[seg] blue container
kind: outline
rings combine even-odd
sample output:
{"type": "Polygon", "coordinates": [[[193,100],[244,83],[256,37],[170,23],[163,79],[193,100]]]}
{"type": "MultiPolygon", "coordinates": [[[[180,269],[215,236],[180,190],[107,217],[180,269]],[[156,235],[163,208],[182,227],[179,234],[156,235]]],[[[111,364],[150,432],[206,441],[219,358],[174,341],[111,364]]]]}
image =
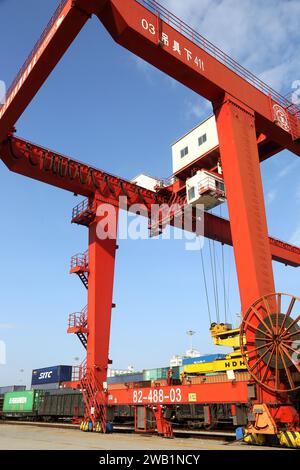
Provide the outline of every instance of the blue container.
{"type": "Polygon", "coordinates": [[[32,371],[32,378],[31,385],[48,384],[53,383],[57,383],[66,381],[70,381],[72,378],[72,366],[58,365],[59,366],[48,367],[46,368],[36,369],[32,371]]]}
{"type": "Polygon", "coordinates": [[[212,362],[216,360],[225,359],[227,355],[223,354],[208,354],[210,355],[205,355],[193,358],[184,358],[182,362],[183,365],[199,364],[202,363],[212,362]]]}

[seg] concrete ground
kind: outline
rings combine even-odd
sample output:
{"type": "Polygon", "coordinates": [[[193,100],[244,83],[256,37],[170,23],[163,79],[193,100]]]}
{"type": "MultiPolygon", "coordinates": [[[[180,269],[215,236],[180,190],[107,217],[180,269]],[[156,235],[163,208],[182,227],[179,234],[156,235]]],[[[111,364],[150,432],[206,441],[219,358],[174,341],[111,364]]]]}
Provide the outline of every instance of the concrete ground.
{"type": "Polygon", "coordinates": [[[255,447],[238,443],[227,443],[220,441],[205,440],[201,438],[177,438],[168,440],[154,435],[144,435],[117,433],[107,435],[103,435],[94,433],[85,433],[75,429],[67,429],[20,425],[0,423],[0,450],[106,450],[199,450],[248,450],[252,449],[259,450],[276,450],[268,447],[255,447]]]}

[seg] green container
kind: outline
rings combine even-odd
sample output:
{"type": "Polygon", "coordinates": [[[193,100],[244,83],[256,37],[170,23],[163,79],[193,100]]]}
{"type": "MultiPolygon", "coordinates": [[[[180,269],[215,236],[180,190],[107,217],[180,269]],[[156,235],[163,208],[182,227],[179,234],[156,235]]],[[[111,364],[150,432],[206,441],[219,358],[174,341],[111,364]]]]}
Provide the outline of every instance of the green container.
{"type": "Polygon", "coordinates": [[[26,412],[31,413],[37,410],[40,393],[39,391],[30,390],[30,391],[9,392],[4,395],[3,411],[5,413],[22,413],[26,412]]]}
{"type": "MultiPolygon", "coordinates": [[[[148,369],[143,371],[143,377],[145,381],[153,380],[166,379],[167,379],[168,375],[169,367],[166,367],[162,368],[148,369]]],[[[173,373],[172,379],[179,379],[180,377],[180,370],[179,366],[175,366],[177,367],[172,367],[173,373]]]]}

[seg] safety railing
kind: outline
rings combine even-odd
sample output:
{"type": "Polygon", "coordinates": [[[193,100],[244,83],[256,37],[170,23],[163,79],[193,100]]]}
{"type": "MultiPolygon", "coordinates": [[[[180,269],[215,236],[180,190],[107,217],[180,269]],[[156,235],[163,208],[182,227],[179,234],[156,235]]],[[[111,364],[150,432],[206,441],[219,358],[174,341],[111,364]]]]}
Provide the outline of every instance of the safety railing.
{"type": "Polygon", "coordinates": [[[76,312],[69,315],[68,323],[68,327],[70,328],[79,327],[85,327],[87,323],[87,306],[80,312],[76,312]]]}
{"type": "Polygon", "coordinates": [[[198,185],[199,193],[202,194],[206,192],[212,192],[219,197],[225,197],[225,187],[223,182],[216,179],[212,176],[208,176],[199,181],[198,185]]]}
{"type": "Polygon", "coordinates": [[[156,186],[161,188],[170,186],[175,183],[179,179],[176,176],[172,175],[166,178],[160,178],[159,183],[160,181],[160,185],[156,186]]]}
{"type": "Polygon", "coordinates": [[[31,62],[37,52],[53,26],[65,6],[69,0],[62,0],[58,6],[50,20],[47,25],[42,34],[36,43],[30,54],[22,66],[14,80],[7,91],[6,100],[8,100],[10,95],[21,78],[31,62]]]}
{"type": "Polygon", "coordinates": [[[270,243],[275,246],[277,246],[294,253],[299,255],[300,253],[300,248],[297,246],[286,242],[280,239],[274,237],[270,237],[270,243]]]}
{"type": "MultiPolygon", "coordinates": [[[[293,103],[269,86],[255,75],[232,58],[180,19],[164,7],[154,0],[135,0],[142,5],[176,30],[185,36],[202,49],[245,80],[266,95],[272,98],[276,102],[286,109],[289,109],[293,103]]],[[[300,108],[296,106],[298,114],[300,112],[300,108]]]]}
{"type": "Polygon", "coordinates": [[[85,199],[76,206],[73,208],[72,215],[72,219],[75,219],[83,213],[90,210],[90,211],[94,211],[96,206],[95,203],[89,201],[89,199],[85,199]]]}
{"type": "Polygon", "coordinates": [[[85,358],[84,361],[78,366],[73,366],[72,369],[72,381],[80,381],[86,376],[87,368],[87,363],[85,358]]]}
{"type": "Polygon", "coordinates": [[[71,269],[73,269],[77,267],[82,267],[80,268],[88,270],[88,251],[85,251],[87,252],[77,254],[72,256],[71,261],[71,269]]]}

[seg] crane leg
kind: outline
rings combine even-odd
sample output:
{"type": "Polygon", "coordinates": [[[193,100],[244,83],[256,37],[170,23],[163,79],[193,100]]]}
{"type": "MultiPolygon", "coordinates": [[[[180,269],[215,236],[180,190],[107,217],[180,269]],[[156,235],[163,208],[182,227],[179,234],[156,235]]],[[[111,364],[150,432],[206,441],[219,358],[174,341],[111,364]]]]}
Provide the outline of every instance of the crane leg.
{"type": "MultiPolygon", "coordinates": [[[[271,253],[268,241],[268,233],[257,143],[254,112],[242,103],[227,94],[222,102],[214,104],[219,139],[221,159],[227,197],[235,259],[240,293],[243,316],[254,302],[259,298],[275,292],[271,253]]],[[[280,427],[294,426],[297,421],[296,411],[292,408],[287,395],[283,392],[280,396],[267,390],[257,382],[252,397],[252,413],[254,426],[250,432],[273,434],[278,433],[280,427]],[[264,422],[268,428],[254,425],[259,417],[259,422],[264,422]],[[258,416],[261,411],[265,416],[258,416]],[[261,404],[263,408],[256,405],[261,404]]],[[[254,332],[249,329],[246,334],[246,344],[254,343],[254,332]]],[[[257,311],[261,322],[267,316],[268,312],[258,306],[257,311]]],[[[259,358],[258,364],[262,375],[265,368],[265,362],[259,358]]],[[[265,373],[264,378],[269,379],[269,374],[265,373]]]]}
{"type": "Polygon", "coordinates": [[[94,424],[100,422],[104,433],[106,428],[106,417],[107,391],[103,385],[107,379],[110,332],[114,277],[118,208],[108,204],[97,203],[97,211],[95,219],[89,226],[89,251],[88,300],[88,320],[87,357],[86,393],[85,395],[86,415],[94,424]]]}

